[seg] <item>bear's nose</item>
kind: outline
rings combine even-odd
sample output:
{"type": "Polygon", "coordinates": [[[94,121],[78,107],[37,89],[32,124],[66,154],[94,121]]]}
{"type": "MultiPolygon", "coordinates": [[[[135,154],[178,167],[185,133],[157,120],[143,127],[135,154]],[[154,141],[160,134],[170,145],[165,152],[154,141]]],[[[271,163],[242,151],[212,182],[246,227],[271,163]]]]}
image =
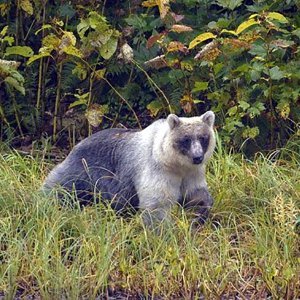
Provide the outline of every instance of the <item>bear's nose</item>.
{"type": "Polygon", "coordinates": [[[200,164],[203,160],[203,155],[195,157],[193,159],[193,164],[200,164]]]}

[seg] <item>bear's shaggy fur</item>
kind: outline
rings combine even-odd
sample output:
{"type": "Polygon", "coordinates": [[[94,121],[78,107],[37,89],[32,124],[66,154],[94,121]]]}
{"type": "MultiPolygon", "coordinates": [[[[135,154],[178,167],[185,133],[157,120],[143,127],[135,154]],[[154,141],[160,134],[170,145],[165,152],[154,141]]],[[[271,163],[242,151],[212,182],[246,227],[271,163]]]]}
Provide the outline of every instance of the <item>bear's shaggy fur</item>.
{"type": "Polygon", "coordinates": [[[118,212],[122,212],[129,207],[146,211],[151,218],[162,220],[166,218],[171,207],[175,203],[181,203],[184,207],[193,209],[201,222],[207,218],[209,210],[213,203],[213,199],[209,194],[205,177],[205,166],[215,147],[215,138],[213,127],[215,117],[213,112],[209,111],[201,116],[186,118],[171,114],[165,119],[159,119],[143,130],[107,129],[96,133],[85,139],[75,146],[65,160],[54,168],[45,180],[43,190],[47,192],[54,190],[59,186],[69,191],[76,191],[77,196],[82,203],[91,202],[95,197],[108,200],[113,208],[118,212]]]}

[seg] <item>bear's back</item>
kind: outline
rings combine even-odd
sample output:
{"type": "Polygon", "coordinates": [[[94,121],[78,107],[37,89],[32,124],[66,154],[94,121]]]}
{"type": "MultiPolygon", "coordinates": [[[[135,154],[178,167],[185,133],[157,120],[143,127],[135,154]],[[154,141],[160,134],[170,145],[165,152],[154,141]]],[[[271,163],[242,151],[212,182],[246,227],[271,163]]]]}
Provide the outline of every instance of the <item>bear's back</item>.
{"type": "Polygon", "coordinates": [[[51,190],[56,187],[60,186],[69,191],[76,190],[77,196],[84,202],[89,202],[94,196],[96,191],[101,193],[102,197],[109,200],[118,198],[118,193],[122,192],[122,196],[123,202],[128,199],[132,199],[132,205],[137,206],[138,199],[134,198],[136,194],[133,183],[132,174],[134,174],[133,155],[132,145],[131,141],[135,134],[139,130],[121,129],[113,128],[115,129],[106,129],[98,132],[83,140],[75,146],[64,161],[53,169],[45,180],[43,190],[51,190]]]}

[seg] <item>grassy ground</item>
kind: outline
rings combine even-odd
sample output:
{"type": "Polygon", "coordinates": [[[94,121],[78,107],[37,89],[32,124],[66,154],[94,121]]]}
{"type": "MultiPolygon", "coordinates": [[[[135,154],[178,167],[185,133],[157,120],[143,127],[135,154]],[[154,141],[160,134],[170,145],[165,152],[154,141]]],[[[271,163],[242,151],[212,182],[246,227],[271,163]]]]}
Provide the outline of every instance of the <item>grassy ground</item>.
{"type": "Polygon", "coordinates": [[[273,157],[258,155],[254,161],[247,161],[239,155],[224,153],[220,148],[209,166],[208,181],[213,195],[216,200],[210,220],[200,229],[191,228],[189,221],[182,211],[174,209],[173,225],[158,235],[144,228],[139,215],[129,220],[118,218],[98,204],[81,210],[62,207],[53,199],[43,198],[37,191],[47,171],[43,161],[19,156],[14,153],[0,154],[0,299],[6,295],[7,299],[30,296],[46,299],[101,299],[110,295],[134,299],[142,296],[157,299],[300,299],[300,228],[296,224],[299,220],[300,192],[299,153],[286,151],[281,157],[287,158],[273,161],[273,157]]]}

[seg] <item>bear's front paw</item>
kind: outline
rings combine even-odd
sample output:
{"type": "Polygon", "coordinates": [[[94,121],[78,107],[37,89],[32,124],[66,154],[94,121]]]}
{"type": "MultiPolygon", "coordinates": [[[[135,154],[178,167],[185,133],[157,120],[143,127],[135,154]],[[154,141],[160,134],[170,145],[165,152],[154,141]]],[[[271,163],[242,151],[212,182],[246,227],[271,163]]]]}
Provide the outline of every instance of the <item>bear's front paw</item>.
{"type": "Polygon", "coordinates": [[[214,201],[207,189],[201,188],[203,189],[198,189],[192,193],[188,199],[183,204],[184,208],[186,209],[193,214],[193,222],[198,223],[196,224],[201,225],[205,223],[209,215],[209,213],[214,201]]]}
{"type": "Polygon", "coordinates": [[[193,219],[193,223],[198,226],[199,225],[203,225],[207,220],[209,216],[210,210],[210,208],[209,208],[204,207],[196,210],[194,214],[196,216],[193,219]]]}

